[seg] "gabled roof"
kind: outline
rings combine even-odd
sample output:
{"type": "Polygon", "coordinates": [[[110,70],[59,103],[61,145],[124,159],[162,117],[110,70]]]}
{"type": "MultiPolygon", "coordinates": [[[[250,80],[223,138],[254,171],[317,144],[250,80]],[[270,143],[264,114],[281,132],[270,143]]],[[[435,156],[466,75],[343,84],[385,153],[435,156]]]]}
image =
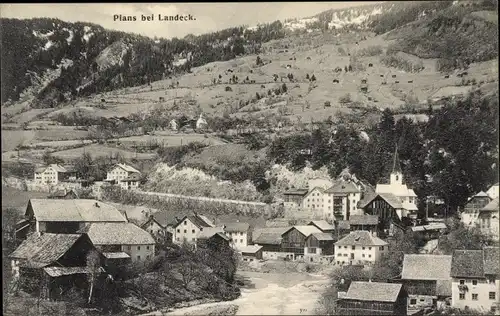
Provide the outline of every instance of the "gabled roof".
{"type": "Polygon", "coordinates": [[[489,203],[483,208],[479,211],[494,211],[498,212],[499,210],[499,198],[496,198],[489,203]]]}
{"type": "Polygon", "coordinates": [[[322,231],[334,230],[335,228],[335,227],[324,220],[318,220],[316,221],[312,221],[308,223],[308,225],[312,225],[316,227],[322,231]]]}
{"type": "Polygon", "coordinates": [[[102,252],[103,256],[108,259],[124,259],[131,258],[129,257],[131,256],[124,252],[102,252]]]}
{"type": "Polygon", "coordinates": [[[311,225],[312,226],[307,225],[307,226],[300,225],[302,226],[294,226],[289,229],[282,234],[283,235],[294,229],[295,229],[300,232],[300,233],[306,237],[314,233],[319,233],[323,232],[316,227],[311,225]]]}
{"type": "Polygon", "coordinates": [[[359,203],[359,208],[364,208],[376,198],[379,196],[384,200],[392,207],[395,209],[399,209],[403,208],[402,204],[398,198],[393,194],[389,193],[370,193],[372,194],[367,194],[359,203]]]}
{"type": "Polygon", "coordinates": [[[317,186],[309,190],[308,194],[309,194],[314,191],[318,191],[323,194],[325,191],[326,190],[321,187],[317,186]]]}
{"type": "Polygon", "coordinates": [[[90,223],[79,232],[87,233],[93,244],[98,245],[148,245],[155,244],[155,241],[151,235],[146,231],[132,223],[90,223]]]}
{"type": "Polygon", "coordinates": [[[228,223],[223,223],[225,232],[248,232],[250,228],[250,226],[248,223],[240,222],[232,222],[228,223]]]}
{"type": "Polygon", "coordinates": [[[354,245],[367,246],[384,246],[389,244],[378,237],[372,235],[369,231],[354,231],[337,242],[336,241],[335,245],[350,246],[354,245]]]}
{"type": "Polygon", "coordinates": [[[405,254],[404,257],[402,273],[402,279],[413,280],[450,280],[450,276],[452,259],[452,255],[440,255],[418,254],[405,254]]]}
{"type": "Polygon", "coordinates": [[[451,277],[457,277],[474,278],[472,277],[482,278],[484,277],[484,273],[483,250],[455,250],[453,254],[451,272],[451,277]]]}
{"type": "Polygon", "coordinates": [[[398,151],[398,147],[396,144],[394,156],[393,158],[392,173],[397,173],[395,172],[402,173],[402,171],[399,158],[398,151]]]}
{"type": "Polygon", "coordinates": [[[284,192],[282,193],[285,195],[297,195],[304,196],[308,193],[308,189],[291,189],[284,192]]]}
{"type": "Polygon", "coordinates": [[[224,232],[222,227],[206,227],[208,228],[203,228],[203,230],[198,233],[197,238],[200,239],[207,239],[218,233],[222,233],[224,232]]]}
{"type": "Polygon", "coordinates": [[[483,191],[482,191],[478,193],[473,197],[489,197],[489,195],[483,191]]]}
{"type": "Polygon", "coordinates": [[[340,230],[350,230],[350,224],[348,220],[339,220],[337,223],[337,229],[340,230]]]}
{"type": "Polygon", "coordinates": [[[25,262],[21,262],[21,265],[30,268],[42,268],[55,262],[71,249],[76,242],[81,238],[88,238],[87,236],[80,234],[59,234],[45,233],[41,235],[34,234],[30,236],[20,244],[18,248],[8,257],[15,259],[27,260],[25,262]]]}
{"type": "Polygon", "coordinates": [[[262,244],[267,245],[280,245],[282,240],[282,236],[281,238],[282,233],[280,232],[263,232],[253,238],[253,243],[260,245],[262,244]]]}
{"type": "Polygon", "coordinates": [[[431,223],[426,225],[414,226],[410,228],[413,232],[423,231],[442,230],[447,228],[446,224],[444,223],[431,223]]]}
{"type": "Polygon", "coordinates": [[[242,253],[256,253],[263,248],[262,246],[254,245],[250,245],[248,246],[240,247],[239,250],[242,253]]]}
{"type": "Polygon", "coordinates": [[[30,199],[28,205],[28,209],[31,205],[35,218],[39,221],[53,221],[66,222],[70,221],[79,222],[126,222],[126,220],[120,212],[113,206],[96,200],[90,199],[30,199]]]}
{"type": "Polygon", "coordinates": [[[164,229],[167,227],[163,225],[156,220],[154,216],[150,216],[150,218],[140,226],[143,229],[147,229],[150,225],[151,222],[153,222],[157,224],[159,226],[164,229]]]}
{"type": "Polygon", "coordinates": [[[86,267],[46,267],[43,269],[49,276],[54,277],[56,277],[68,275],[81,274],[89,274],[91,273],[90,268],[86,267]]]}
{"type": "Polygon", "coordinates": [[[52,167],[56,172],[60,172],[63,173],[67,172],[67,169],[57,164],[51,164],[45,167],[41,167],[36,169],[35,172],[38,173],[43,173],[47,168],[52,167]]]}
{"type": "Polygon", "coordinates": [[[73,189],[69,190],[63,189],[62,190],[58,190],[51,194],[49,197],[65,197],[72,193],[73,194],[78,198],[78,193],[73,189]]]}
{"type": "Polygon", "coordinates": [[[215,227],[214,226],[205,216],[197,214],[192,215],[185,216],[173,227],[176,227],[186,220],[190,220],[193,224],[199,228],[211,227],[215,227]]]}
{"type": "Polygon", "coordinates": [[[331,187],[324,192],[327,193],[334,193],[332,194],[339,193],[345,194],[354,193],[359,193],[361,192],[352,182],[348,181],[339,180],[331,187]]]}
{"type": "Polygon", "coordinates": [[[140,173],[140,171],[131,166],[130,166],[126,164],[121,164],[119,163],[118,165],[117,163],[113,169],[117,167],[119,167],[123,169],[125,171],[135,173],[140,173]]]}
{"type": "Polygon", "coordinates": [[[349,219],[350,226],[351,225],[378,225],[379,221],[379,217],[376,215],[351,215],[349,219]]]}
{"type": "Polygon", "coordinates": [[[334,239],[332,235],[333,234],[327,233],[314,233],[307,237],[310,238],[311,236],[315,238],[319,241],[328,241],[332,240],[333,241],[334,239]]]}
{"type": "Polygon", "coordinates": [[[351,283],[349,288],[344,298],[342,299],[355,300],[365,301],[384,302],[396,302],[402,288],[402,284],[393,283],[371,282],[363,282],[355,281],[351,283]]]}

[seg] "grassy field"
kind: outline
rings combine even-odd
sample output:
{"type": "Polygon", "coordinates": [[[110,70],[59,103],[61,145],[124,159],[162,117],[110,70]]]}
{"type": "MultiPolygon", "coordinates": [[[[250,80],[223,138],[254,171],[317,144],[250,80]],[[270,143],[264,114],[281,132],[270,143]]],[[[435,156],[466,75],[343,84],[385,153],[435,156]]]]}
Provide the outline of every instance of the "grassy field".
{"type": "Polygon", "coordinates": [[[155,154],[147,153],[136,153],[129,151],[117,148],[108,147],[103,145],[97,144],[93,144],[91,145],[67,150],[59,151],[52,153],[53,156],[61,158],[67,160],[72,160],[78,158],[82,156],[84,152],[90,153],[92,157],[108,156],[113,155],[120,154],[126,159],[133,159],[135,158],[140,160],[147,159],[154,159],[155,154]]]}
{"type": "Polygon", "coordinates": [[[134,143],[138,145],[156,141],[160,143],[164,146],[176,146],[185,145],[192,142],[200,142],[211,146],[216,145],[220,145],[225,144],[225,142],[215,137],[209,136],[206,137],[202,134],[175,134],[171,132],[156,132],[155,135],[151,135],[135,136],[120,138],[119,141],[124,144],[134,143]]]}
{"type": "Polygon", "coordinates": [[[28,203],[29,199],[34,198],[45,198],[49,195],[46,193],[29,191],[23,191],[10,187],[2,185],[2,209],[11,208],[17,208],[20,212],[24,212],[28,203]]]}

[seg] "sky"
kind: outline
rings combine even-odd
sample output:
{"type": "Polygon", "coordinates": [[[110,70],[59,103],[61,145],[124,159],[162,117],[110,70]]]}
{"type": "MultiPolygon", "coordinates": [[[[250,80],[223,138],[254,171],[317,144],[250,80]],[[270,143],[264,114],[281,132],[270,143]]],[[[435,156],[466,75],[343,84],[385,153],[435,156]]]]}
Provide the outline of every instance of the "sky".
{"type": "Polygon", "coordinates": [[[89,22],[98,24],[108,29],[130,32],[152,37],[172,38],[176,37],[181,38],[189,34],[198,35],[231,27],[244,25],[253,26],[258,24],[293,18],[308,17],[329,9],[337,9],[369,4],[374,2],[255,2],[237,3],[121,3],[77,4],[72,3],[58,4],[0,4],[0,17],[5,18],[12,18],[27,19],[37,17],[45,17],[56,18],[70,22],[89,22]],[[196,20],[188,21],[158,21],[158,15],[167,16],[176,14],[193,16],[196,20]],[[131,16],[136,16],[138,21],[114,21],[114,15],[131,16]],[[154,21],[141,21],[141,15],[149,16],[154,14],[154,21]]]}

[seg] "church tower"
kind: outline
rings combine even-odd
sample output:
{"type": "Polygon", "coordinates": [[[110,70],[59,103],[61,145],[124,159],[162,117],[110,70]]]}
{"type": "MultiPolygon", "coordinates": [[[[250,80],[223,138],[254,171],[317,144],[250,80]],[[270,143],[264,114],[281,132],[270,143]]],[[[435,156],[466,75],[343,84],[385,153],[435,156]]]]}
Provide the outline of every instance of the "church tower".
{"type": "Polygon", "coordinates": [[[391,170],[390,179],[390,184],[402,185],[403,183],[403,176],[398,155],[398,149],[396,144],[396,146],[393,161],[392,172],[391,170]]]}

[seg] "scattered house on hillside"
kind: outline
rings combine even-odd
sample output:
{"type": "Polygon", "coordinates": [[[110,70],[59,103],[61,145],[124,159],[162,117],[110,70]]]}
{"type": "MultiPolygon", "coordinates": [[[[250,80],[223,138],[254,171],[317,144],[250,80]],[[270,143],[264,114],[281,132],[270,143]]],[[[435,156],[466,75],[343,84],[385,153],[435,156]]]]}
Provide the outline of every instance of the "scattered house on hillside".
{"type": "Polygon", "coordinates": [[[339,299],[337,303],[336,313],[340,315],[390,315],[407,316],[407,294],[401,284],[392,283],[370,282],[352,282],[347,292],[343,298],[339,299]]]}
{"type": "Polygon", "coordinates": [[[208,124],[206,120],[203,118],[203,114],[201,113],[197,121],[196,122],[196,128],[197,130],[206,128],[208,124]]]}
{"type": "Polygon", "coordinates": [[[284,207],[287,209],[295,209],[302,208],[303,206],[303,201],[308,192],[308,189],[289,189],[283,193],[284,197],[284,207]]]}
{"type": "Polygon", "coordinates": [[[249,223],[237,222],[231,222],[229,223],[222,223],[223,229],[225,233],[231,240],[231,244],[233,248],[238,249],[242,247],[246,247],[251,241],[251,232],[249,223]]]}
{"type": "Polygon", "coordinates": [[[79,231],[81,233],[86,233],[97,249],[102,252],[103,256],[108,259],[115,257],[126,258],[127,256],[133,261],[142,261],[150,259],[154,256],[155,242],[151,234],[132,223],[104,223],[91,223],[79,231]]]}
{"type": "Polygon", "coordinates": [[[312,221],[307,224],[307,225],[314,226],[319,229],[322,233],[326,233],[333,234],[335,230],[335,226],[331,224],[330,224],[324,220],[315,220],[317,221],[312,221]]]}
{"type": "Polygon", "coordinates": [[[56,200],[57,199],[31,199],[28,204],[25,214],[25,218],[29,221],[31,230],[36,232],[45,233],[75,233],[84,227],[87,223],[104,222],[127,222],[127,219],[113,206],[96,200],[86,199],[56,200]]]}
{"type": "Polygon", "coordinates": [[[483,234],[491,236],[497,241],[499,240],[499,232],[500,234],[499,227],[499,198],[497,197],[492,201],[480,210],[478,217],[477,224],[483,234]]]}
{"type": "Polygon", "coordinates": [[[452,287],[452,307],[464,310],[473,309],[485,312],[493,311],[498,313],[498,307],[500,303],[500,252],[498,247],[486,247],[482,250],[455,250],[453,254],[451,267],[452,287]]]}
{"type": "Polygon", "coordinates": [[[137,189],[140,181],[141,172],[131,166],[124,164],[116,164],[107,174],[106,182],[110,182],[110,183],[119,185],[123,189],[137,189]]]}
{"type": "Polygon", "coordinates": [[[331,187],[325,191],[325,200],[326,208],[324,208],[324,214],[326,219],[337,220],[349,220],[351,214],[359,214],[357,206],[358,202],[361,200],[362,194],[362,190],[351,181],[339,180],[331,187]]]}
{"type": "Polygon", "coordinates": [[[41,277],[42,287],[41,286],[42,297],[55,299],[57,292],[61,287],[64,290],[76,286],[84,289],[86,276],[90,271],[86,268],[86,259],[90,251],[95,250],[94,246],[87,235],[83,234],[53,234],[49,233],[39,234],[34,233],[20,244],[18,248],[10,255],[12,271],[13,277],[21,281],[26,277],[41,277]]]}
{"type": "Polygon", "coordinates": [[[58,190],[54,192],[50,195],[47,197],[50,199],[79,199],[78,194],[75,190],[71,189],[72,190],[63,189],[62,190],[58,190]]]}
{"type": "Polygon", "coordinates": [[[198,233],[196,240],[196,244],[197,248],[202,248],[209,249],[215,251],[221,251],[225,249],[230,247],[231,238],[227,236],[224,232],[222,227],[208,227],[198,233]]]}
{"type": "Polygon", "coordinates": [[[410,254],[405,254],[404,256],[401,280],[409,296],[408,309],[413,310],[418,310],[426,308],[443,308],[450,304],[452,293],[451,271],[452,255],[446,255],[410,254]]]}
{"type": "Polygon", "coordinates": [[[52,186],[56,185],[60,182],[74,177],[74,173],[60,165],[56,164],[50,164],[49,166],[45,167],[36,168],[34,174],[34,181],[36,185],[45,185],[52,186]]]}
{"type": "Polygon", "coordinates": [[[258,246],[262,246],[263,259],[277,259],[281,256],[290,258],[290,254],[283,254],[281,251],[282,234],[290,229],[290,227],[278,227],[272,228],[266,227],[268,228],[256,229],[253,233],[252,240],[253,244],[258,246]]]}
{"type": "Polygon", "coordinates": [[[483,208],[493,200],[487,193],[481,191],[469,199],[462,209],[460,213],[461,220],[465,225],[470,227],[474,226],[478,218],[479,212],[483,208]]]}
{"type": "Polygon", "coordinates": [[[165,239],[165,237],[168,241],[172,241],[172,233],[168,231],[166,226],[157,221],[157,220],[152,213],[146,222],[143,223],[140,227],[150,233],[153,237],[158,238],[165,239]]]}
{"type": "Polygon", "coordinates": [[[333,235],[330,233],[312,233],[307,237],[305,241],[304,254],[305,259],[311,261],[311,262],[315,261],[315,257],[320,256],[331,256],[329,262],[332,262],[334,259],[333,254],[334,256],[334,244],[335,240],[333,235]]]}
{"type": "Polygon", "coordinates": [[[306,245],[306,240],[311,234],[318,233],[323,233],[317,227],[310,225],[312,226],[294,226],[289,229],[282,234],[281,251],[290,254],[292,260],[300,258],[304,256],[306,245]]]}
{"type": "Polygon", "coordinates": [[[488,194],[491,199],[495,199],[499,197],[499,183],[496,183],[488,189],[486,193],[488,194]]]}
{"type": "Polygon", "coordinates": [[[178,128],[178,124],[176,120],[174,119],[173,119],[169,122],[169,126],[171,130],[176,131],[177,131],[179,127],[178,128]]]}
{"type": "Polygon", "coordinates": [[[239,250],[242,256],[242,260],[245,261],[249,261],[251,262],[255,260],[262,260],[263,258],[263,246],[253,245],[243,247],[239,248],[239,250]]]}
{"type": "Polygon", "coordinates": [[[368,265],[372,264],[381,259],[381,257],[389,251],[388,243],[367,231],[353,231],[346,236],[335,243],[335,251],[336,261],[338,265],[353,264],[368,265]]]}
{"type": "Polygon", "coordinates": [[[195,214],[183,217],[174,227],[173,238],[173,242],[178,244],[182,244],[184,242],[192,243],[196,243],[196,241],[198,234],[207,228],[212,228],[216,226],[204,216],[195,213],[195,214]]]}
{"type": "MultiPolygon", "coordinates": [[[[389,184],[376,184],[375,194],[383,194],[391,200],[398,201],[401,207],[397,209],[394,205],[392,206],[395,210],[399,220],[403,220],[404,217],[409,218],[416,219],[417,203],[417,196],[413,190],[403,183],[404,180],[396,146],[393,162],[392,171],[390,175],[390,180],[389,184]]],[[[379,216],[382,221],[387,217],[379,216]]],[[[376,216],[378,214],[369,213],[376,216]]]]}
{"type": "Polygon", "coordinates": [[[351,231],[362,230],[368,231],[374,234],[377,234],[378,232],[379,219],[377,215],[351,215],[349,221],[350,229],[351,231]]]}

